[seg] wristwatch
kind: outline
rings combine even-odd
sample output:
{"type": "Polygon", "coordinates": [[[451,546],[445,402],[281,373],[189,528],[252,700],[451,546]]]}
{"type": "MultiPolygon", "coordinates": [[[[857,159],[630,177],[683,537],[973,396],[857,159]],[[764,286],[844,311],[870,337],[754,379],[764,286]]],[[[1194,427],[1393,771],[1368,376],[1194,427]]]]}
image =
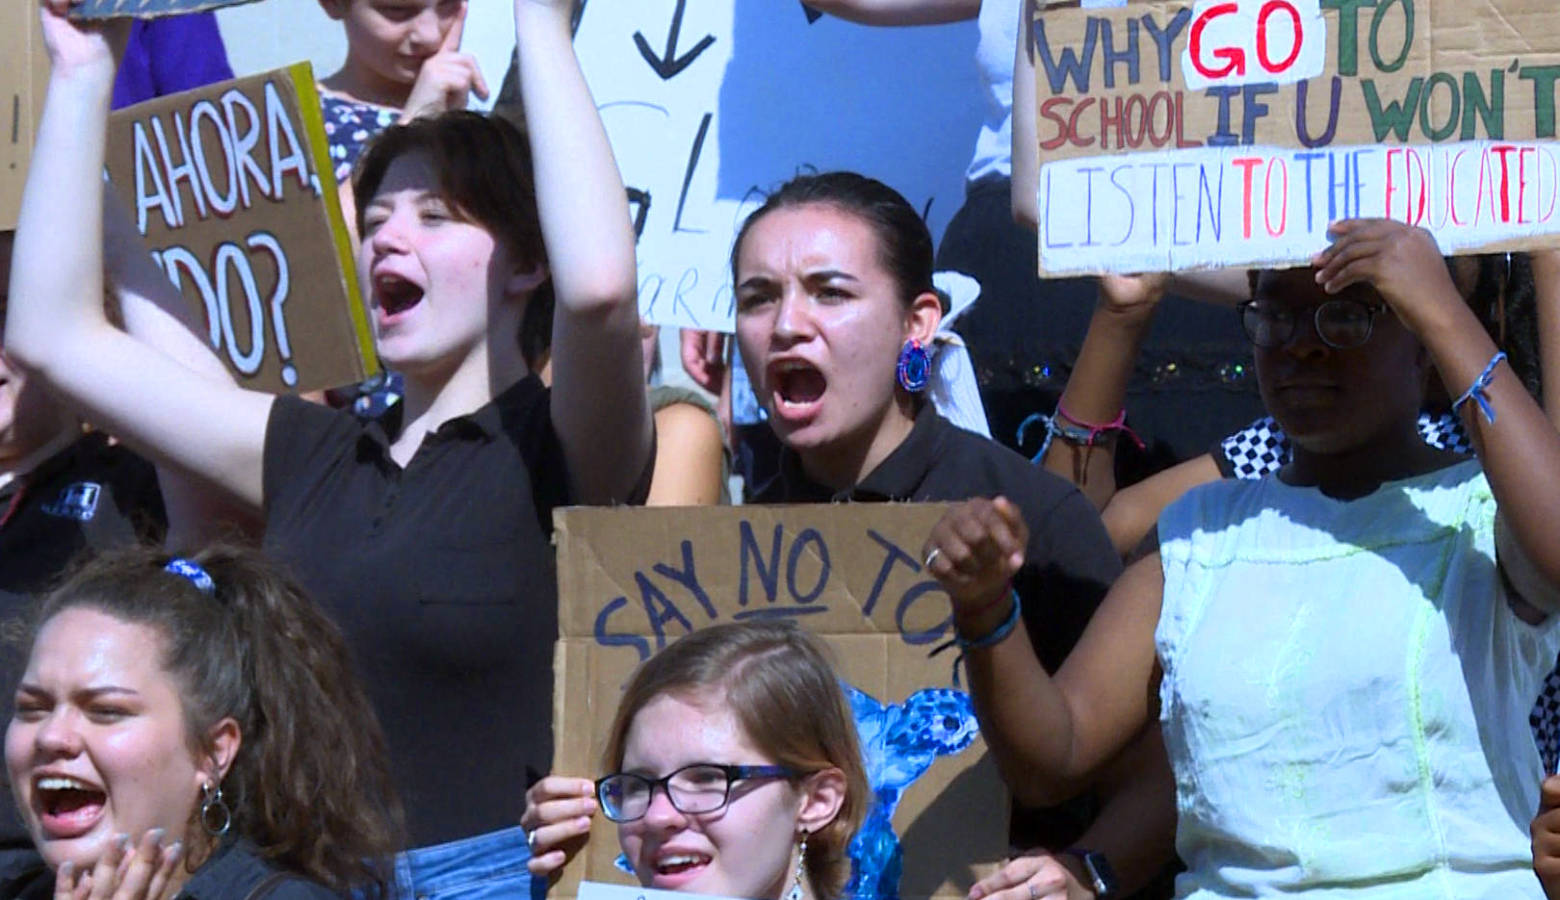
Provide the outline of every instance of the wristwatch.
{"type": "Polygon", "coordinates": [[[1091,887],[1097,898],[1113,898],[1117,896],[1119,885],[1113,869],[1105,856],[1101,853],[1079,848],[1069,848],[1066,853],[1075,857],[1080,861],[1091,883],[1091,887]]]}

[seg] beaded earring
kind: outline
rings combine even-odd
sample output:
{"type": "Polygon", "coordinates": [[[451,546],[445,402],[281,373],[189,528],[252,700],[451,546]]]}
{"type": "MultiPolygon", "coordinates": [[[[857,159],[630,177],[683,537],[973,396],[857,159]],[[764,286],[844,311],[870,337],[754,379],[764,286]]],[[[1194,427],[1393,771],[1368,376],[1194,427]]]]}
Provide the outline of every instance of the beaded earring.
{"type": "Polygon", "coordinates": [[[786,894],[784,900],[804,900],[805,894],[803,883],[805,872],[805,867],[808,832],[802,830],[797,861],[797,865],[794,875],[793,884],[786,894]]]}
{"type": "Polygon", "coordinates": [[[930,368],[930,356],[919,340],[911,339],[906,341],[898,358],[896,369],[896,377],[898,385],[911,393],[918,393],[926,389],[930,368]]]}

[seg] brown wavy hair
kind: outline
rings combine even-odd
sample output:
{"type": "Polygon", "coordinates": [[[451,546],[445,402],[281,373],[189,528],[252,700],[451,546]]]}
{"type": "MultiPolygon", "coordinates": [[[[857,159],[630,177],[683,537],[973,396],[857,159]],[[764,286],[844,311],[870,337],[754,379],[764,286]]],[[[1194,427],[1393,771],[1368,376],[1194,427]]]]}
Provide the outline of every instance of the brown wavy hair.
{"type": "Polygon", "coordinates": [[[627,733],[637,712],[657,696],[717,691],[752,743],[779,764],[806,774],[834,767],[842,771],[846,785],[844,800],[836,818],[807,839],[806,866],[815,894],[823,900],[836,900],[850,875],[849,844],[868,812],[872,795],[859,748],[854,719],[828,655],[817,639],[792,621],[780,620],[718,624],[688,634],[646,661],[633,675],[618,706],[603,756],[604,770],[614,772],[621,768],[627,733]]]}
{"type": "MultiPolygon", "coordinates": [[[[209,595],[186,577],[164,570],[170,556],[149,546],[112,551],[87,561],[42,601],[26,637],[29,649],[41,626],[66,609],[86,608],[154,630],[162,640],[162,666],[179,688],[188,745],[197,756],[207,754],[206,736],[215,724],[230,717],[238,723],[242,741],[221,786],[232,812],[232,832],[251,841],[266,859],[341,892],[360,887],[383,891],[392,855],[403,845],[402,813],[391,778],[383,734],[351,662],[349,650],[336,626],[293,581],[256,551],[232,546],[213,546],[187,557],[207,572],[215,588],[209,595]]],[[[197,812],[189,832],[193,840],[202,836],[197,812]]]]}

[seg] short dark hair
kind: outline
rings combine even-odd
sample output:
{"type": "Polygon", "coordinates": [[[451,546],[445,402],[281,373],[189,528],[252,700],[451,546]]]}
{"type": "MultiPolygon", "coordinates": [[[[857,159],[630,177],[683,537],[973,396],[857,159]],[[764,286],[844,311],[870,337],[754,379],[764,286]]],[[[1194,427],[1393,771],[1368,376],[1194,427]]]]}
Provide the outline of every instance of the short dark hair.
{"type": "Polygon", "coordinates": [[[337,627],[295,584],[255,550],[215,545],[187,557],[209,575],[214,589],[208,594],[184,576],[166,571],[169,555],[148,546],[108,552],[86,562],[41,602],[26,636],[30,648],[41,626],[63,611],[84,607],[155,631],[162,638],[162,667],[178,686],[190,748],[202,753],[209,729],[229,716],[238,723],[242,741],[223,782],[224,792],[231,799],[232,828],[278,864],[339,891],[386,884],[390,859],[403,843],[402,815],[391,776],[383,735],[337,627]]]}
{"type": "Polygon", "coordinates": [[[922,218],[901,194],[881,181],[851,171],[836,171],[823,173],[798,175],[786,182],[768,196],[763,204],[745,219],[734,241],[730,261],[733,283],[737,281],[737,260],[745,237],[756,222],[773,211],[815,204],[830,205],[856,216],[871,227],[877,238],[880,262],[897,284],[902,302],[908,307],[913,299],[923,293],[933,292],[934,246],[930,232],[922,218]]]}
{"type": "MultiPolygon", "coordinates": [[[[546,262],[546,252],[536,203],[533,162],[527,138],[509,117],[454,110],[386,128],[372,140],[356,165],[353,178],[357,226],[362,234],[364,214],[393,162],[408,154],[426,155],[438,181],[439,193],[455,212],[485,227],[524,264],[546,262]]],[[[534,290],[530,303],[552,305],[553,287],[550,278],[534,290]]]]}

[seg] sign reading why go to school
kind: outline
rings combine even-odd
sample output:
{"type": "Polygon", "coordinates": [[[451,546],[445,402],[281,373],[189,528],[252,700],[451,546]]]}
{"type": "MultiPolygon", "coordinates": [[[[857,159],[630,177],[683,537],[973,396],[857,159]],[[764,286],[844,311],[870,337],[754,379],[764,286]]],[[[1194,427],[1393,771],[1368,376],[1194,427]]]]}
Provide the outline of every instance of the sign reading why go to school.
{"type": "Polygon", "coordinates": [[[1305,263],[1327,244],[1327,225],[1348,217],[1387,217],[1427,228],[1447,253],[1522,249],[1560,245],[1560,145],[1556,145],[1556,87],[1560,80],[1560,5],[1550,0],[1199,0],[1189,3],[1150,2],[1103,10],[1048,9],[1034,18],[1041,275],[1305,263]]]}

